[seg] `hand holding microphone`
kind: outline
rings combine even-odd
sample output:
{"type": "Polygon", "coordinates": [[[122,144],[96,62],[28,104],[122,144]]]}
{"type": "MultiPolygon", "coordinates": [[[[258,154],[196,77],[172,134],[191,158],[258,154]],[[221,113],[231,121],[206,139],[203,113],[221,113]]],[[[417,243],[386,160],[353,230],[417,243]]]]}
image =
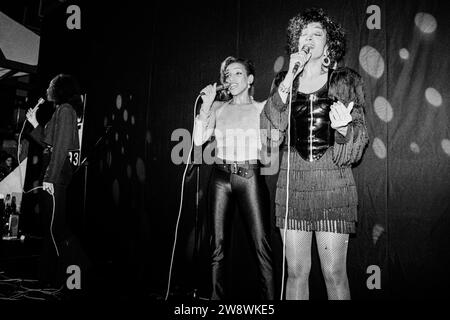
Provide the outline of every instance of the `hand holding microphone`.
{"type": "MultiPolygon", "coordinates": [[[[215,90],[216,92],[227,89],[230,85],[229,83],[223,83],[225,84],[217,85],[216,84],[215,90]]],[[[200,94],[201,95],[205,95],[204,89],[203,89],[200,94]]]]}
{"type": "Polygon", "coordinates": [[[280,84],[278,91],[284,103],[288,95],[294,79],[302,70],[311,57],[311,52],[310,54],[311,47],[305,44],[300,51],[290,55],[289,69],[284,79],[280,84]]]}
{"type": "Polygon", "coordinates": [[[217,90],[216,87],[216,83],[214,83],[214,84],[206,86],[206,87],[202,89],[200,94],[202,97],[203,102],[201,108],[201,112],[203,112],[208,113],[211,106],[215,98],[217,90]]]}
{"type": "Polygon", "coordinates": [[[310,49],[311,49],[309,45],[304,45],[300,51],[295,53],[291,54],[290,58],[289,67],[288,73],[287,73],[285,78],[286,84],[289,83],[289,87],[292,82],[298,74],[302,71],[304,67],[311,57],[310,49]]]}
{"type": "Polygon", "coordinates": [[[206,113],[208,113],[214,101],[217,92],[228,88],[230,86],[229,82],[222,85],[218,85],[216,83],[207,86],[201,90],[200,94],[202,97],[203,103],[200,111],[206,113]]]}
{"type": "Polygon", "coordinates": [[[35,129],[39,124],[36,117],[36,113],[40,105],[44,103],[46,101],[42,98],[40,98],[34,108],[31,108],[27,111],[26,116],[27,120],[32,124],[35,129]]]}
{"type": "Polygon", "coordinates": [[[304,67],[311,57],[310,49],[312,49],[308,46],[306,45],[302,47],[302,48],[299,52],[291,54],[290,59],[290,72],[294,77],[294,78],[302,71],[304,67]]]}

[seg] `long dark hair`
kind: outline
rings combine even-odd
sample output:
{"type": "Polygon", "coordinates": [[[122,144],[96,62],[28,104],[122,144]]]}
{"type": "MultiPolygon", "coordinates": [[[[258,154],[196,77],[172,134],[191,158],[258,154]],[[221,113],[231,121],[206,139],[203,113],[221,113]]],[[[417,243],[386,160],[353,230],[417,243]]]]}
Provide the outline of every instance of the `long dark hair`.
{"type": "Polygon", "coordinates": [[[48,94],[50,99],[54,101],[55,105],[60,105],[66,103],[70,104],[74,109],[79,118],[82,114],[83,104],[82,102],[79,84],[73,76],[66,74],[60,74],[54,77],[50,83],[48,94]]]}

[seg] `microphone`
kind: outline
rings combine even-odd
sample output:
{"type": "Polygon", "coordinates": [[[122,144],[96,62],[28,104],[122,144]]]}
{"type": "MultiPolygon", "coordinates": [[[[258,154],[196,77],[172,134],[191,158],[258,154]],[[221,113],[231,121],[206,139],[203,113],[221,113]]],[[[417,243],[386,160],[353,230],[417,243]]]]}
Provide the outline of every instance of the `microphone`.
{"type": "Polygon", "coordinates": [[[38,108],[39,106],[45,102],[45,98],[44,100],[41,96],[41,99],[40,97],[37,103],[34,108],[38,108]]]}
{"type": "Polygon", "coordinates": [[[27,120],[35,127],[36,127],[35,124],[33,124],[30,120],[29,118],[28,120],[28,112],[32,112],[31,111],[34,110],[33,113],[37,114],[36,113],[38,109],[39,107],[39,106],[45,102],[45,98],[44,100],[41,96],[38,101],[36,105],[35,105],[33,109],[30,109],[27,113],[26,120],[24,121],[24,125],[23,129],[24,128],[27,120]]]}
{"type": "MultiPolygon", "coordinates": [[[[294,66],[292,71],[294,75],[296,74],[298,70],[301,66],[303,67],[300,62],[297,62],[294,66]]],[[[304,45],[301,50],[302,51],[306,53],[307,54],[309,54],[310,50],[310,47],[306,45],[304,45]]]]}
{"type": "MultiPolygon", "coordinates": [[[[223,83],[225,84],[217,85],[216,87],[216,91],[219,91],[227,89],[230,85],[230,83],[223,83]]],[[[203,92],[201,92],[200,95],[205,95],[205,93],[203,92]]]]}

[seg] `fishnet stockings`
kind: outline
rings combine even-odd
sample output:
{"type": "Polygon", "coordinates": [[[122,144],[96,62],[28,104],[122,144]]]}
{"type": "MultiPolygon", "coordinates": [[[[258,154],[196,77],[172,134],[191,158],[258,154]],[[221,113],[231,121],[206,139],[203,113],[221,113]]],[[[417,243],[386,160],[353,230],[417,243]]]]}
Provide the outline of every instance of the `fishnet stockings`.
{"type": "MultiPolygon", "coordinates": [[[[322,272],[324,276],[329,300],[346,300],[350,299],[350,293],[346,269],[346,261],[349,235],[329,232],[316,232],[316,239],[321,265],[322,272]]],[[[312,232],[293,230],[287,230],[286,235],[286,255],[287,269],[286,300],[305,300],[309,299],[309,291],[308,280],[311,267],[311,254],[312,232]]],[[[282,238],[284,233],[284,229],[280,229],[282,238]]]]}

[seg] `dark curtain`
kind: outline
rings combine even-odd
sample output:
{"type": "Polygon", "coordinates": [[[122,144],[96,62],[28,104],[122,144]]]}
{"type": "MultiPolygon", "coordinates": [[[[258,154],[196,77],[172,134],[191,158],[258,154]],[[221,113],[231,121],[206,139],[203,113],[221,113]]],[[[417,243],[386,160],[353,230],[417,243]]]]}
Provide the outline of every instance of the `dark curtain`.
{"type": "MultiPolygon", "coordinates": [[[[119,287],[163,293],[166,285],[178,211],[184,166],[172,163],[171,150],[179,142],[170,140],[175,129],[192,130],[195,97],[205,85],[219,80],[219,63],[229,55],[251,58],[256,64],[256,100],[266,100],[274,74],[287,67],[285,28],[289,18],[302,9],[313,6],[322,7],[347,30],[347,50],[343,64],[356,70],[364,77],[366,101],[365,111],[370,137],[370,143],[360,164],[354,168],[359,195],[359,217],[357,233],[351,237],[348,256],[348,270],[353,299],[440,297],[449,287],[449,235],[450,146],[449,123],[450,25],[443,1],[257,1],[232,0],[225,3],[180,2],[176,3],[154,2],[148,7],[137,3],[107,4],[80,2],[83,18],[82,31],[65,32],[66,39],[74,39],[73,47],[83,48],[79,56],[58,63],[79,73],[87,94],[85,143],[87,150],[104,134],[106,126],[112,126],[101,145],[94,150],[88,173],[88,211],[86,215],[87,242],[94,257],[118,279],[119,287]],[[370,265],[381,267],[381,290],[369,290],[366,285],[370,265]]],[[[172,279],[173,292],[198,288],[207,296],[209,288],[209,243],[207,201],[210,166],[202,165],[186,183],[172,279]],[[200,248],[194,246],[196,219],[200,248]],[[193,259],[194,252],[198,252],[198,259],[193,259]]],[[[254,268],[243,227],[237,215],[235,223],[230,285],[236,297],[254,296],[254,268]]],[[[311,298],[327,298],[315,252],[311,277],[311,298]]],[[[60,54],[72,51],[70,44],[62,48],[55,43],[50,46],[60,54]]],[[[279,240],[274,239],[278,262],[281,257],[279,240]]],[[[269,186],[273,191],[276,177],[267,177],[269,186]]]]}

